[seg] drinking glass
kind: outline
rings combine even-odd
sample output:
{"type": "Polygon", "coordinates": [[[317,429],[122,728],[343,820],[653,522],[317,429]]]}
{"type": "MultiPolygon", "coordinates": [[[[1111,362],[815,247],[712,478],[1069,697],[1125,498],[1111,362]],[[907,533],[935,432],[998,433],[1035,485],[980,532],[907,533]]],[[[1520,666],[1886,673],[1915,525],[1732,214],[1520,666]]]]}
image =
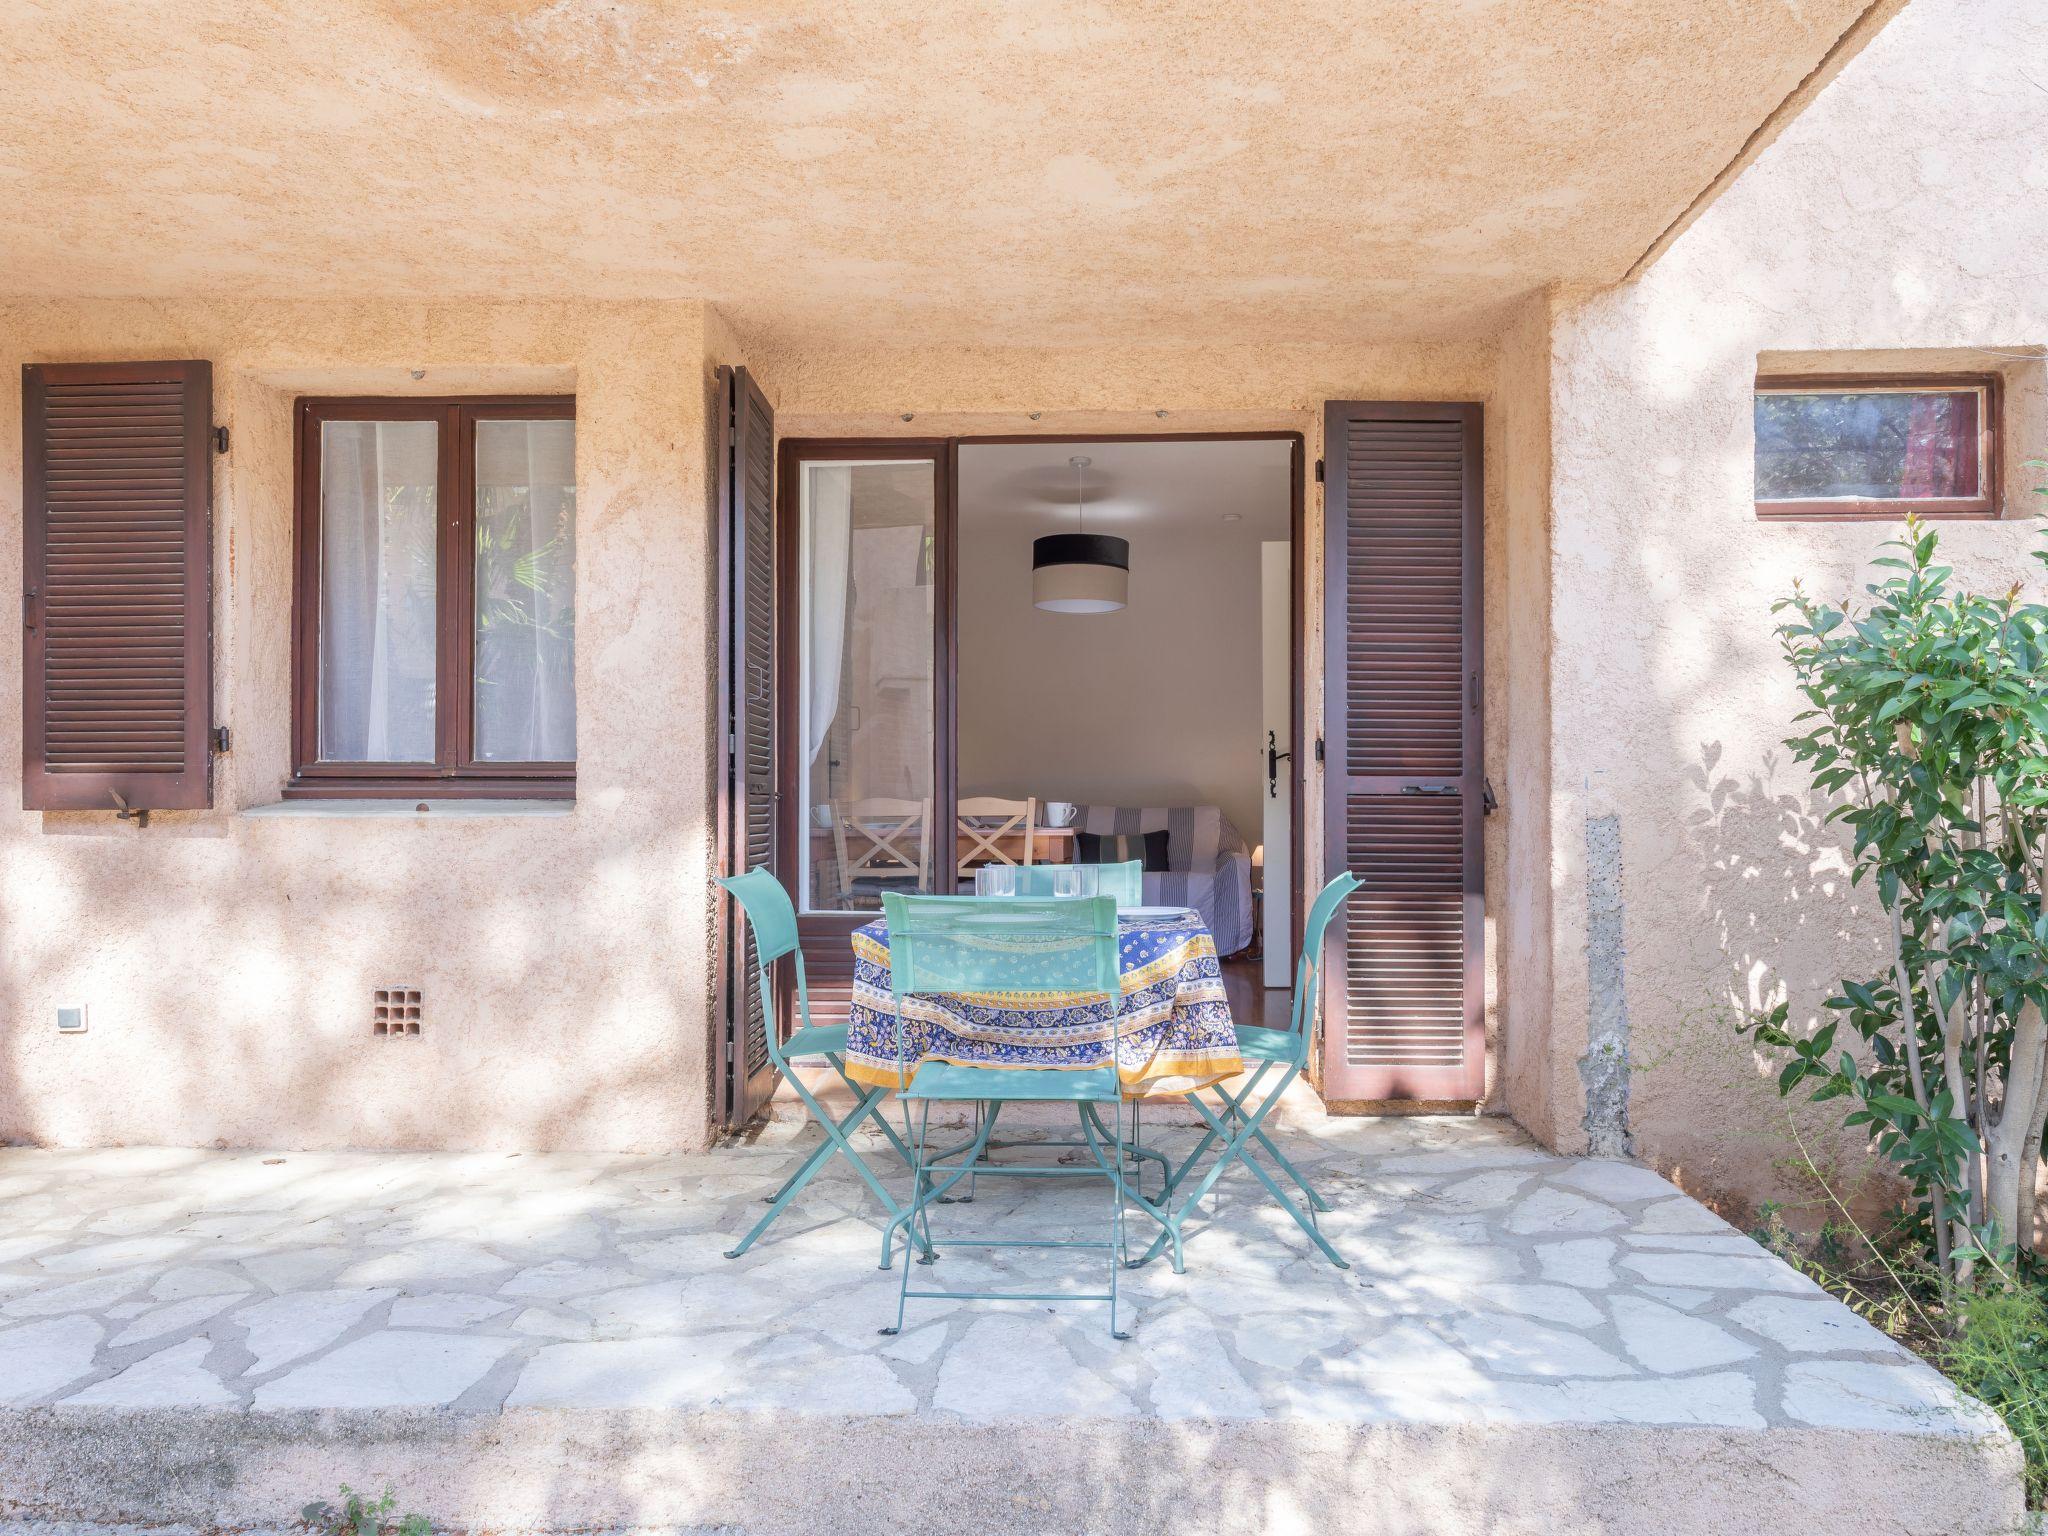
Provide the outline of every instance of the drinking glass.
{"type": "Polygon", "coordinates": [[[975,872],[975,894],[980,897],[1015,897],[1017,888],[1016,867],[1005,864],[992,864],[978,867],[975,872]]]}

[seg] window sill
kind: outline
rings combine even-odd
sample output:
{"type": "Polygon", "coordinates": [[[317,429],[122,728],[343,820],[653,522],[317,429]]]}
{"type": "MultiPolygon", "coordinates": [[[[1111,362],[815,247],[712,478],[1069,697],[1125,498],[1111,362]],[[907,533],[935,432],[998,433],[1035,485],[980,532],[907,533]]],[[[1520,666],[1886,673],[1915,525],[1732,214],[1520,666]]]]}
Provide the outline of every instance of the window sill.
{"type": "Polygon", "coordinates": [[[553,818],[574,815],[575,801],[478,797],[430,799],[308,798],[285,800],[244,809],[238,814],[245,818],[465,820],[508,818],[553,818]]]}
{"type": "Polygon", "coordinates": [[[2002,511],[1998,505],[1979,503],[1931,506],[1913,502],[1880,502],[1825,501],[1819,502],[1754,502],[1756,517],[1760,522],[1795,523],[1903,522],[1911,514],[1925,521],[2002,521],[2002,511]]]}

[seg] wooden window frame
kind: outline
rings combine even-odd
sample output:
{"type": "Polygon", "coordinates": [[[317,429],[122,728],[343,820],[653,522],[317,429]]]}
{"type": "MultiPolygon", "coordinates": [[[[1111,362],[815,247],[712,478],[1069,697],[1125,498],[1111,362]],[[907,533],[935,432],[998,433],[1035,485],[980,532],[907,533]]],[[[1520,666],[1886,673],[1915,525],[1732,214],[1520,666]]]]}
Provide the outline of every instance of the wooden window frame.
{"type": "Polygon", "coordinates": [[[307,397],[296,402],[292,681],[293,774],[284,789],[285,798],[504,798],[574,800],[575,762],[478,762],[474,755],[475,429],[478,420],[575,420],[575,402],[572,396],[459,396],[455,397],[307,397]],[[327,762],[319,751],[319,558],[321,549],[319,428],[326,421],[435,421],[438,425],[435,762],[416,764],[327,762]]]}
{"type": "Polygon", "coordinates": [[[2002,379],[1996,374],[1908,374],[1759,375],[1753,394],[1921,392],[1933,393],[1979,392],[1981,401],[1978,430],[1979,495],[1965,498],[1832,498],[1753,501],[1758,520],[1778,522],[1898,521],[1910,514],[1933,520],[1996,520],[2002,516],[2002,379]]]}

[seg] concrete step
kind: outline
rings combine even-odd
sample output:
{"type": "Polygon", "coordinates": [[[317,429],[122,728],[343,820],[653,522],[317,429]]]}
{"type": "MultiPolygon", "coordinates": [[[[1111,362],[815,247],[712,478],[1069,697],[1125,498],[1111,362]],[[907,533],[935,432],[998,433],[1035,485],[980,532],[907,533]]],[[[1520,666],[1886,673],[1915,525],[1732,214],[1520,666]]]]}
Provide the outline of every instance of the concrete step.
{"type": "Polygon", "coordinates": [[[1531,1536],[1804,1536],[1829,1527],[1867,1536],[2018,1532],[2013,1447],[1985,1439],[1859,1431],[1566,1424],[1165,1421],[1130,1417],[971,1421],[954,1416],[574,1409],[477,1414],[346,1409],[290,1414],[44,1410],[0,1420],[0,1453],[11,1506],[105,1525],[174,1523],[203,1529],[276,1528],[279,1511],[331,1491],[342,1476],[358,1487],[395,1483],[405,1506],[434,1511],[438,1529],[563,1531],[613,1528],[735,1532],[750,1536],[901,1536],[904,1531],[1116,1536],[1369,1532],[1384,1536],[1526,1533],[1531,1536]]]}

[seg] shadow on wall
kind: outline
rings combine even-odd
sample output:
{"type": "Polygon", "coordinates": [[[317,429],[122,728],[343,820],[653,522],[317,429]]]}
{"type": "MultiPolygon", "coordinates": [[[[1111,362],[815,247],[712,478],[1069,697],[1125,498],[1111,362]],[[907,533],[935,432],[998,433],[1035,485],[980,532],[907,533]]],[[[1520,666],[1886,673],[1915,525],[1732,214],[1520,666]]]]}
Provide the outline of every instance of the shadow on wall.
{"type": "MultiPolygon", "coordinates": [[[[19,1043],[15,1037],[24,1026],[24,998],[19,984],[19,965],[0,959],[0,1146],[25,1144],[28,1129],[22,1087],[15,1058],[19,1043]]],[[[19,937],[12,922],[10,903],[0,898],[0,958],[19,954],[19,937]]]]}
{"type": "Polygon", "coordinates": [[[1760,1194],[1745,1178],[1741,1194],[1729,1194],[1706,1148],[1723,1149],[1743,1164],[1759,1149],[1792,1192],[1788,1220],[1819,1219],[1825,1201],[1799,1148],[1802,1139],[1828,1183],[1860,1215],[1887,1207],[1894,1195],[1857,1137],[1839,1130],[1840,1113],[1802,1099],[1778,1100],[1774,1080],[1780,1064],[1757,1052],[1736,1031],[1747,1018],[1786,1002],[1791,1026],[1813,1028],[1844,977],[1874,974],[1886,964],[1886,948],[1868,918],[1878,908],[1874,891],[1851,883],[1846,828],[1827,819],[1839,801],[1817,790],[1778,752],[1766,752],[1759,769],[1744,777],[1720,770],[1722,744],[1708,741],[1686,771],[1696,803],[1686,818],[1686,839],[1700,881],[1695,942],[1702,948],[1696,974],[1719,978],[1708,995],[1678,1009],[1690,1022],[1660,1056],[1640,1064],[1649,1085],[1695,1097],[1684,1116],[1698,1143],[1680,1182],[1739,1222],[1751,1220],[1760,1194]],[[1719,1113],[1718,1103],[1761,1100],[1792,1116],[1776,1134],[1729,1129],[1756,1116],[1719,1113]]]}
{"type": "MultiPolygon", "coordinates": [[[[326,860],[287,856],[313,836],[303,828],[245,831],[235,850],[247,873],[219,890],[200,880],[133,880],[134,841],[173,829],[106,831],[100,856],[57,858],[34,836],[16,841],[0,881],[0,1137],[49,1145],[148,1144],[272,1147],[514,1150],[553,1147],[657,1151],[702,1138],[704,1010],[679,963],[694,912],[679,881],[667,850],[623,857],[564,818],[523,828],[534,849],[522,868],[493,868],[466,829],[348,824],[350,848],[326,860]],[[371,988],[418,983],[426,990],[427,1021],[421,1037],[381,1038],[372,1033],[371,988]],[[577,881],[575,899],[537,909],[532,893],[536,870],[595,870],[577,881]],[[55,1034],[51,1004],[87,1000],[91,1030],[78,1038],[55,1034]]],[[[67,827],[74,849],[89,829],[67,827]]]]}

